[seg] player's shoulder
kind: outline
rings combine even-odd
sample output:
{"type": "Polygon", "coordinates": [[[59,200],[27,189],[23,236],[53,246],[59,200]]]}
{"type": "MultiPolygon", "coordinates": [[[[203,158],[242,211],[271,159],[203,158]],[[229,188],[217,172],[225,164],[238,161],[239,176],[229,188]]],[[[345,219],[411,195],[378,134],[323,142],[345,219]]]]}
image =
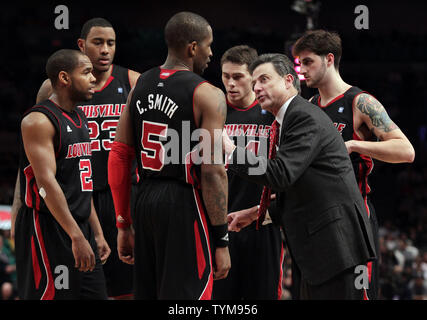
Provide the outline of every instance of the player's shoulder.
{"type": "Polygon", "coordinates": [[[52,88],[52,84],[50,79],[48,78],[49,79],[45,79],[42,84],[41,87],[42,88],[52,88]]]}
{"type": "Polygon", "coordinates": [[[40,101],[44,101],[46,99],[52,94],[52,89],[53,91],[52,85],[50,79],[45,79],[47,80],[44,80],[37,94],[36,102],[39,103],[40,101]]]}
{"type": "Polygon", "coordinates": [[[122,74],[123,76],[127,76],[128,79],[131,87],[134,87],[137,81],[141,74],[141,73],[138,72],[134,70],[124,67],[120,65],[114,64],[113,67],[113,72],[118,74],[122,74]]]}
{"type": "Polygon", "coordinates": [[[221,99],[224,99],[224,103],[226,101],[224,92],[219,88],[217,87],[205,80],[198,85],[195,90],[195,96],[200,95],[215,96],[221,99]]]}
{"type": "Polygon", "coordinates": [[[27,111],[24,115],[21,121],[21,130],[33,130],[36,132],[39,130],[44,130],[48,129],[53,128],[52,123],[47,114],[43,111],[45,106],[38,104],[40,105],[36,105],[27,111]]]}

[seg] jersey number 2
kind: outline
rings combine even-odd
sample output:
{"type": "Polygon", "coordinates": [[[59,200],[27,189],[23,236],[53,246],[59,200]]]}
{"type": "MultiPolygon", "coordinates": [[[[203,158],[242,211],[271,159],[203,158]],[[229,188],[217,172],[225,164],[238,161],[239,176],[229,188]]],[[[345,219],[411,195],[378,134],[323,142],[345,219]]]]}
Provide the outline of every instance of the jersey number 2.
{"type": "Polygon", "coordinates": [[[79,163],[80,176],[82,191],[92,191],[93,189],[92,172],[91,163],[89,159],[81,159],[79,163]]]}

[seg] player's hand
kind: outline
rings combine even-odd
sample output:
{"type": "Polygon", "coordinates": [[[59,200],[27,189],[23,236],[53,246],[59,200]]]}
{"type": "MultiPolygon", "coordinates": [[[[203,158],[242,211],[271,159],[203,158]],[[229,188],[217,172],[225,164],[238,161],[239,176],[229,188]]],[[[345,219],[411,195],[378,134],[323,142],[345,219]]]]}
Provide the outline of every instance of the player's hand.
{"type": "Polygon", "coordinates": [[[216,248],[215,253],[215,265],[214,276],[214,280],[218,280],[226,278],[231,267],[231,260],[229,252],[228,247],[225,247],[221,248],[216,248]]]}
{"type": "Polygon", "coordinates": [[[256,220],[258,216],[258,206],[255,206],[250,208],[238,211],[232,212],[227,215],[228,229],[230,231],[239,232],[242,228],[246,227],[256,220]]]}
{"type": "Polygon", "coordinates": [[[118,253],[120,260],[124,262],[125,263],[133,265],[134,263],[134,235],[133,231],[130,226],[127,228],[118,228],[117,243],[117,247],[118,253]]]}
{"type": "Polygon", "coordinates": [[[223,151],[226,155],[227,156],[231,154],[234,150],[236,147],[233,142],[229,137],[225,130],[224,129],[222,133],[223,147],[223,151]]]}
{"type": "Polygon", "coordinates": [[[349,140],[345,142],[345,145],[347,149],[348,153],[349,154],[350,154],[354,151],[353,148],[354,144],[354,140],[349,140]]]}
{"type": "Polygon", "coordinates": [[[100,236],[96,236],[95,239],[97,246],[98,254],[100,258],[102,264],[105,264],[111,252],[111,250],[103,235],[98,235],[100,236]]]}
{"type": "Polygon", "coordinates": [[[78,270],[83,272],[92,271],[95,267],[95,256],[93,251],[89,243],[83,235],[81,237],[75,238],[72,242],[72,250],[75,261],[75,266],[78,270]]]}

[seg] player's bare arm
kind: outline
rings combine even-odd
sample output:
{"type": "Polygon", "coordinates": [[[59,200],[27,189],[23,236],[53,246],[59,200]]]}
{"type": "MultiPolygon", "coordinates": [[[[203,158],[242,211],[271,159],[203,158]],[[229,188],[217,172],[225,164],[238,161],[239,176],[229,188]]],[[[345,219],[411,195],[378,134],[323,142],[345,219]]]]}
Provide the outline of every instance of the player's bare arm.
{"type": "MultiPolygon", "coordinates": [[[[16,184],[15,185],[14,196],[11,211],[11,237],[14,238],[15,224],[17,214],[19,209],[22,205],[20,194],[20,192],[19,171],[18,171],[16,184]]],[[[52,88],[51,83],[49,79],[46,79],[41,86],[38,92],[36,100],[36,103],[38,103],[49,98],[49,97],[52,93],[52,88]]]]}
{"type": "MultiPolygon", "coordinates": [[[[212,146],[209,162],[201,164],[201,178],[202,194],[206,209],[213,228],[218,226],[225,225],[227,233],[227,212],[228,190],[228,182],[226,172],[223,164],[222,147],[222,132],[226,118],[226,102],[225,97],[222,91],[205,82],[197,88],[194,96],[196,115],[196,121],[198,120],[199,127],[208,130],[210,141],[204,141],[212,146]]],[[[214,279],[222,279],[226,277],[231,266],[230,255],[227,247],[217,247],[215,251],[215,266],[214,279]]],[[[209,150],[205,148],[203,143],[203,150],[209,150]]]]}
{"type": "Polygon", "coordinates": [[[140,73],[129,69],[128,74],[130,85],[132,89],[135,85],[138,79],[141,74],[140,73]]]}
{"type": "Polygon", "coordinates": [[[75,260],[75,267],[82,271],[86,271],[93,270],[95,263],[95,257],[89,243],[84,236],[69,210],[65,196],[55,177],[56,173],[56,163],[54,145],[55,128],[48,118],[40,112],[32,112],[23,119],[21,125],[22,136],[25,152],[33,170],[37,184],[39,189],[43,188],[45,192],[44,200],[51,213],[72,240],[72,249],[75,260]]]}
{"type": "Polygon", "coordinates": [[[102,264],[104,264],[109,256],[111,252],[111,250],[109,246],[104,237],[103,231],[96,212],[93,201],[93,197],[91,200],[91,213],[88,220],[92,230],[93,230],[94,236],[97,246],[98,253],[102,264]]]}
{"type": "Polygon", "coordinates": [[[208,212],[212,225],[218,225],[226,223],[227,207],[228,193],[227,176],[222,161],[222,129],[224,125],[226,116],[226,104],[224,95],[220,90],[206,83],[201,86],[196,92],[195,97],[196,101],[201,101],[198,105],[201,112],[200,127],[204,129],[209,133],[210,141],[207,141],[205,146],[202,141],[203,150],[210,150],[211,152],[209,157],[204,156],[206,160],[202,165],[202,188],[203,196],[206,206],[209,207],[208,212]]]}
{"type": "Polygon", "coordinates": [[[116,134],[114,142],[115,141],[117,141],[128,145],[133,147],[134,143],[133,142],[133,138],[132,136],[133,132],[129,109],[130,102],[132,98],[134,90],[133,86],[128,96],[126,106],[123,110],[120,117],[116,130],[116,134]]]}
{"type": "Polygon", "coordinates": [[[355,100],[353,105],[354,113],[354,121],[355,129],[362,139],[367,140],[369,132],[380,140],[378,141],[369,141],[350,140],[345,143],[349,152],[355,152],[366,155],[381,161],[393,163],[410,162],[414,162],[415,152],[413,146],[404,134],[392,120],[387,113],[383,105],[374,97],[366,93],[361,93],[355,100]]]}

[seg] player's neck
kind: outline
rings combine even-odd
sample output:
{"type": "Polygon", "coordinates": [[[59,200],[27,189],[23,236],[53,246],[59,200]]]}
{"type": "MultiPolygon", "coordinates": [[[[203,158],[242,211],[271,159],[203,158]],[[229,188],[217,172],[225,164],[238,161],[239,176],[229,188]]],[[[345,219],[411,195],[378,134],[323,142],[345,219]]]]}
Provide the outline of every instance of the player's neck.
{"type": "Polygon", "coordinates": [[[53,92],[51,96],[48,98],[52,101],[62,109],[68,112],[72,112],[75,108],[77,102],[72,101],[68,96],[67,94],[59,94],[55,92],[53,92]]]}
{"type": "Polygon", "coordinates": [[[161,67],[162,69],[173,70],[186,70],[193,71],[193,67],[191,63],[174,55],[172,55],[168,54],[167,58],[163,65],[161,67]]]}
{"type": "Polygon", "coordinates": [[[92,73],[93,75],[96,79],[95,90],[99,90],[104,86],[106,82],[109,78],[111,76],[113,65],[110,65],[108,71],[101,71],[93,69],[92,73]]]}
{"type": "Polygon", "coordinates": [[[351,86],[345,82],[344,82],[338,72],[333,72],[335,73],[330,74],[328,78],[324,80],[318,88],[320,97],[321,97],[321,102],[323,106],[338,96],[346,92],[351,86]]]}
{"type": "Polygon", "coordinates": [[[239,100],[232,100],[227,94],[227,99],[231,105],[243,109],[245,109],[252,105],[256,98],[255,94],[252,90],[252,92],[241,99],[239,100]]]}

